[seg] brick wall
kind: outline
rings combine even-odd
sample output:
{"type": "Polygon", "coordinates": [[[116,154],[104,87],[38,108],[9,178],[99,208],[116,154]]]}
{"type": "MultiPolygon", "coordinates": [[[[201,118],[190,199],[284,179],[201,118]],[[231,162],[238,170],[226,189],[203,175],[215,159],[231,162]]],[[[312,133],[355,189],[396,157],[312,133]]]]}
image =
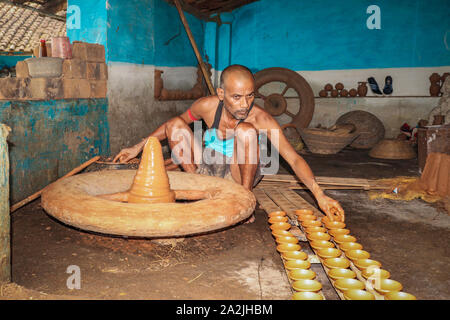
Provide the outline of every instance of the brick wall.
{"type": "Polygon", "coordinates": [[[74,41],[72,45],[72,59],[65,59],[63,63],[61,76],[57,78],[31,78],[29,74],[27,62],[22,60],[16,64],[16,78],[4,78],[0,79],[0,100],[44,100],[67,99],[106,98],[107,88],[107,67],[105,61],[105,49],[103,45],[74,41]]]}

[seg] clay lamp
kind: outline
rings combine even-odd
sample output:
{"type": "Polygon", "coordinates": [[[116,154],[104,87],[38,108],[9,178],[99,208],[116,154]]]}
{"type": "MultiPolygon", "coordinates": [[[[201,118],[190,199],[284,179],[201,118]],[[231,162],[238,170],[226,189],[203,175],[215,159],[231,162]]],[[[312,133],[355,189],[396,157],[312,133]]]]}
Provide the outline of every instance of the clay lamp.
{"type": "Polygon", "coordinates": [[[323,300],[323,296],[315,292],[295,292],[292,296],[292,300],[323,300]]]}
{"type": "Polygon", "coordinates": [[[370,259],[359,259],[354,261],[353,262],[356,267],[362,271],[363,271],[369,268],[369,267],[376,268],[376,267],[381,268],[381,263],[378,261],[370,259]]]}
{"type": "Polygon", "coordinates": [[[396,292],[401,291],[403,287],[401,283],[397,281],[390,279],[381,279],[377,282],[375,282],[374,289],[378,292],[384,295],[390,292],[396,292]]]}
{"type": "Polygon", "coordinates": [[[316,241],[320,240],[324,240],[327,241],[331,239],[331,236],[329,234],[321,232],[315,232],[306,235],[308,239],[312,241],[316,240],[316,241]]]}
{"type": "Polygon", "coordinates": [[[370,257],[370,253],[364,250],[357,249],[355,250],[349,250],[345,252],[346,257],[353,261],[355,260],[362,259],[369,259],[370,257]]]}
{"type": "Polygon", "coordinates": [[[282,211],[275,211],[268,214],[268,216],[269,218],[277,216],[286,216],[286,212],[282,211]]]}
{"type": "Polygon", "coordinates": [[[356,242],[344,242],[339,245],[339,249],[340,249],[345,252],[350,250],[354,250],[363,249],[363,246],[360,244],[356,242]]]}
{"type": "Polygon", "coordinates": [[[314,215],[301,215],[297,216],[297,219],[302,222],[309,220],[317,220],[317,217],[314,215]]]}
{"type": "Polygon", "coordinates": [[[366,291],[361,289],[352,289],[344,292],[344,298],[347,300],[375,300],[375,296],[369,292],[366,291]]]}
{"type": "Polygon", "coordinates": [[[347,279],[339,279],[334,282],[334,286],[339,290],[343,292],[353,289],[361,289],[359,290],[365,289],[365,285],[362,281],[355,279],[351,279],[345,278],[347,279]]]}
{"type": "Polygon", "coordinates": [[[379,279],[386,279],[390,278],[390,272],[386,270],[378,268],[374,267],[376,268],[369,268],[362,271],[362,276],[366,279],[372,278],[379,279]]]}
{"type": "Polygon", "coordinates": [[[313,215],[314,214],[312,210],[308,209],[298,209],[293,212],[298,216],[311,215],[313,215]]]}
{"type": "Polygon", "coordinates": [[[282,243],[284,244],[279,244],[277,247],[277,251],[281,253],[291,251],[299,251],[301,248],[301,246],[297,244],[287,243],[282,243]]]}
{"type": "Polygon", "coordinates": [[[303,221],[302,220],[301,225],[306,228],[309,227],[318,227],[322,226],[322,223],[320,221],[316,220],[305,220],[307,221],[303,221]]]}
{"type": "Polygon", "coordinates": [[[334,258],[340,257],[342,255],[342,251],[338,250],[340,249],[332,248],[323,248],[325,249],[320,249],[316,251],[316,253],[319,257],[323,259],[334,258]]]}
{"type": "Polygon", "coordinates": [[[297,291],[304,292],[306,291],[311,292],[316,292],[321,290],[323,285],[319,282],[315,280],[308,280],[304,279],[302,280],[298,280],[292,283],[292,287],[297,291]]]}
{"type": "Polygon", "coordinates": [[[326,267],[330,269],[337,268],[341,268],[345,269],[350,267],[350,262],[348,259],[342,258],[328,258],[323,261],[323,263],[326,267]]]}
{"type": "Polygon", "coordinates": [[[346,227],[345,223],[336,221],[332,221],[334,222],[324,222],[326,228],[331,229],[341,229],[346,227]]]}
{"type": "Polygon", "coordinates": [[[320,232],[324,233],[327,232],[327,229],[322,227],[308,227],[310,228],[305,228],[305,232],[309,234],[311,233],[320,232]]]}
{"type": "Polygon", "coordinates": [[[357,239],[354,237],[350,235],[337,235],[339,236],[335,236],[333,240],[339,244],[346,242],[356,242],[357,239]]]}
{"type": "Polygon", "coordinates": [[[273,236],[275,237],[286,236],[291,237],[295,236],[290,232],[285,230],[273,230],[272,233],[273,236]]]}
{"type": "Polygon", "coordinates": [[[384,296],[385,300],[417,300],[417,298],[413,295],[405,292],[401,292],[397,291],[399,292],[390,292],[385,294],[384,296]]]}
{"type": "Polygon", "coordinates": [[[289,223],[285,222],[276,222],[271,225],[270,228],[272,231],[277,230],[288,230],[292,227],[291,226],[289,223]]]}
{"type": "Polygon", "coordinates": [[[346,235],[350,233],[350,230],[348,229],[330,229],[328,233],[332,236],[334,237],[338,235],[346,235]]]}
{"type": "Polygon", "coordinates": [[[280,216],[277,216],[269,218],[268,222],[271,224],[279,222],[288,222],[288,218],[286,217],[280,216]]]}
{"type": "Polygon", "coordinates": [[[352,279],[356,278],[356,273],[353,271],[349,269],[341,268],[334,268],[329,270],[328,275],[331,279],[335,281],[339,279],[352,279]]]}
{"type": "Polygon", "coordinates": [[[306,279],[307,280],[311,280],[315,278],[316,277],[316,273],[314,271],[307,269],[294,269],[290,271],[289,270],[288,276],[290,279],[294,281],[306,279]]]}
{"type": "Polygon", "coordinates": [[[299,242],[297,238],[296,237],[282,236],[280,237],[276,237],[276,242],[279,244],[287,243],[296,244],[299,242]]]}
{"type": "Polygon", "coordinates": [[[334,248],[335,246],[332,242],[324,240],[320,240],[316,241],[310,241],[310,245],[313,249],[317,250],[325,248],[334,248]]]}
{"type": "Polygon", "coordinates": [[[308,254],[302,251],[287,251],[289,252],[285,252],[281,253],[282,258],[288,261],[291,260],[307,260],[308,258],[308,254]]]}
{"type": "Polygon", "coordinates": [[[311,265],[311,264],[309,261],[305,260],[287,260],[284,265],[286,270],[290,271],[296,269],[309,269],[311,265]]]}

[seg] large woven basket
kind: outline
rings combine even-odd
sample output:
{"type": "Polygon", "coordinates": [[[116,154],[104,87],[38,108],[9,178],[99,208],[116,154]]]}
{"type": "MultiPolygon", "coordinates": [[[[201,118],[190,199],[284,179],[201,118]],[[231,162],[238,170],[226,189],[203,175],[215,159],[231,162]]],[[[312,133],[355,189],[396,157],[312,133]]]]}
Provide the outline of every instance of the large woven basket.
{"type": "Polygon", "coordinates": [[[369,156],[373,158],[386,159],[398,160],[403,159],[412,159],[416,157],[416,153],[412,147],[408,142],[403,140],[389,139],[383,139],[374,146],[369,152],[369,156]]]}
{"type": "Polygon", "coordinates": [[[307,128],[299,130],[303,140],[308,148],[310,152],[317,154],[336,154],[353,141],[358,135],[357,133],[338,133],[331,131],[321,129],[313,128],[307,128]]]}

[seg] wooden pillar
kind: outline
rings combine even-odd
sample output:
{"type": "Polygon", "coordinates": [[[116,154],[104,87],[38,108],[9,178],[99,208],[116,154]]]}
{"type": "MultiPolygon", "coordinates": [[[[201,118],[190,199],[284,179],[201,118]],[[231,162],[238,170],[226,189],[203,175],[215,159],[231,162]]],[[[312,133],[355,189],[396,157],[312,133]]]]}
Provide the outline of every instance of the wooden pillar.
{"type": "Polygon", "coordinates": [[[9,196],[9,167],[8,146],[6,141],[10,128],[0,122],[0,283],[7,283],[11,281],[11,271],[10,248],[10,219],[9,196]]]}

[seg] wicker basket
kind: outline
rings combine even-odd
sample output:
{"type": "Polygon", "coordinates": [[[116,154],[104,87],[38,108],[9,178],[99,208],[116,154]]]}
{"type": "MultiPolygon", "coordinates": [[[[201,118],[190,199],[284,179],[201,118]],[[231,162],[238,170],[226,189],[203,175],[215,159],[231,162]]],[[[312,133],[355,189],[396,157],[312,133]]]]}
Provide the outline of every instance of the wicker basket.
{"type": "Polygon", "coordinates": [[[372,148],[369,153],[369,156],[373,158],[386,159],[398,160],[405,159],[412,159],[416,157],[416,153],[412,147],[408,142],[402,140],[390,139],[383,139],[372,148]]]}
{"type": "Polygon", "coordinates": [[[308,148],[310,152],[317,154],[335,154],[342,150],[346,146],[350,144],[358,135],[357,133],[341,133],[322,129],[310,128],[301,129],[300,133],[303,140],[308,148]]]}

